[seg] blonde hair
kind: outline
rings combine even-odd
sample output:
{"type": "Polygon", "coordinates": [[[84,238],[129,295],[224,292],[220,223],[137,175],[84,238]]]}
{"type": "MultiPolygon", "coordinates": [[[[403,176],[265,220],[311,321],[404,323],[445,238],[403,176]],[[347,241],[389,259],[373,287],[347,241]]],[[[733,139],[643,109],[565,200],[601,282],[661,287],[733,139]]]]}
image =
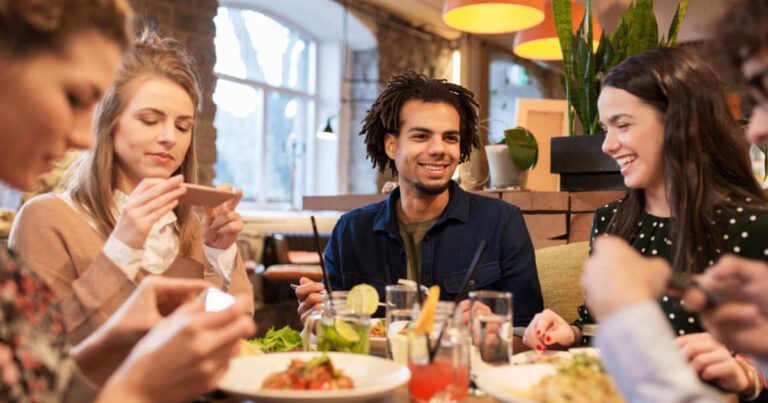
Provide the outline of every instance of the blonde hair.
{"type": "MultiPolygon", "coordinates": [[[[114,132],[118,121],[133,93],[137,82],[146,78],[159,77],[168,79],[182,87],[190,97],[198,113],[201,107],[200,87],[193,64],[193,60],[176,40],[162,37],[155,33],[145,29],[134,43],[122,65],[116,80],[96,109],[94,116],[95,143],[93,149],[84,153],[74,168],[72,179],[68,186],[74,201],[93,217],[101,231],[106,235],[112,232],[116,223],[114,194],[117,184],[118,173],[115,161],[114,132]]],[[[180,205],[173,209],[178,219],[181,253],[186,255],[190,254],[192,233],[190,227],[190,220],[197,219],[189,206],[180,205]]],[[[197,183],[197,173],[195,143],[196,124],[193,124],[190,144],[181,165],[173,175],[183,174],[185,183],[197,183]]]]}

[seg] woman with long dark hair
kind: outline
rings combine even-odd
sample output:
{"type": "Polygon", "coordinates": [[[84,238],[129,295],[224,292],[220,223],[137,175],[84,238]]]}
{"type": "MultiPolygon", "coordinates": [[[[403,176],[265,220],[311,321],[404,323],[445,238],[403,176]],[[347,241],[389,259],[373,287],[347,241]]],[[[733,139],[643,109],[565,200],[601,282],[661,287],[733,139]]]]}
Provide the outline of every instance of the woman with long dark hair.
{"type": "MultiPolygon", "coordinates": [[[[628,192],[621,199],[598,209],[594,216],[591,241],[601,233],[614,234],[624,239],[644,255],[667,259],[676,271],[699,274],[727,252],[753,258],[768,259],[768,250],[764,241],[768,232],[768,215],[763,194],[752,171],[744,134],[731,113],[723,91],[724,86],[712,69],[698,57],[682,48],[657,48],[631,57],[612,70],[605,78],[598,103],[600,121],[607,134],[601,149],[619,164],[628,192]]],[[[762,389],[762,381],[756,382],[752,376],[752,365],[745,357],[731,355],[726,348],[704,332],[696,316],[684,310],[679,299],[665,294],[660,302],[678,336],[677,341],[704,380],[712,381],[724,389],[750,396],[762,389]]],[[[547,310],[537,315],[526,330],[525,341],[530,347],[540,350],[578,345],[587,341],[582,336],[582,325],[593,322],[585,306],[579,308],[580,319],[570,325],[552,311],[547,310]]]]}

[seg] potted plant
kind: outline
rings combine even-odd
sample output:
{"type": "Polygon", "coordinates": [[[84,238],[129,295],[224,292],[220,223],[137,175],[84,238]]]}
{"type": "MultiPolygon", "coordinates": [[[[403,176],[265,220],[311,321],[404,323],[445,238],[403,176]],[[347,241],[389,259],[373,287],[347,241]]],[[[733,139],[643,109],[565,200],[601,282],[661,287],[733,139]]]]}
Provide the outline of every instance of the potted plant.
{"type": "Polygon", "coordinates": [[[497,144],[486,145],[485,149],[489,165],[490,183],[490,188],[524,188],[527,180],[527,171],[534,168],[538,160],[538,143],[531,132],[522,127],[504,130],[504,138],[497,144]]]}
{"type": "Polygon", "coordinates": [[[552,0],[556,29],[563,54],[564,74],[560,76],[568,104],[568,121],[569,137],[551,138],[551,172],[560,174],[561,190],[568,191],[623,189],[624,185],[617,163],[599,150],[605,137],[598,121],[597,101],[601,79],[622,61],[629,57],[655,47],[674,45],[681,25],[685,17],[689,0],[682,0],[679,4],[668,31],[667,38],[659,38],[657,21],[653,12],[653,0],[636,0],[620,18],[616,32],[608,35],[603,30],[597,49],[592,48],[592,0],[586,0],[584,17],[578,29],[574,34],[570,0],[552,0]],[[574,115],[578,118],[585,136],[574,136],[574,115]]]}

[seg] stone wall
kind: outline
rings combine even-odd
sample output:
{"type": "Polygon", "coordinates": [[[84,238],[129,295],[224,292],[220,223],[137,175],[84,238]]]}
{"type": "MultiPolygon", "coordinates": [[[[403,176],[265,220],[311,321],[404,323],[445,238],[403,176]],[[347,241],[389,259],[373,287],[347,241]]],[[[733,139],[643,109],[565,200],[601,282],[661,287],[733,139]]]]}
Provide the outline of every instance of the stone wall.
{"type": "Polygon", "coordinates": [[[218,0],[130,0],[137,18],[137,24],[155,24],[159,33],[171,36],[184,43],[191,55],[195,58],[202,85],[202,111],[198,117],[196,137],[200,183],[210,184],[215,175],[213,166],[216,161],[216,151],[215,146],[216,130],[213,124],[216,108],[212,98],[215,82],[213,71],[216,59],[214,44],[215,28],[213,17],[217,14],[218,0]]]}

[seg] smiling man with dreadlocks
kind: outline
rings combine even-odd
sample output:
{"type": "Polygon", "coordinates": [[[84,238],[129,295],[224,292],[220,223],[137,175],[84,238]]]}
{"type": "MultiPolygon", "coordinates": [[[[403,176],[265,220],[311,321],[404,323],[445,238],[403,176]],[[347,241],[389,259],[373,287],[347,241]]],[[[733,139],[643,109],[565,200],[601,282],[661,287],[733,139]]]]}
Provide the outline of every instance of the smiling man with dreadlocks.
{"type": "MultiPolygon", "coordinates": [[[[386,200],[354,210],[342,216],[335,227],[324,255],[333,289],[348,289],[359,283],[371,284],[384,296],[384,287],[406,277],[427,286],[440,285],[442,299],[451,300],[458,294],[475,250],[482,239],[489,243],[470,288],[511,291],[515,296],[514,326],[525,326],[543,306],[532,244],[520,210],[513,205],[494,199],[465,192],[451,179],[458,164],[469,158],[472,147],[480,144],[477,132],[477,103],[472,92],[460,86],[412,72],[394,76],[368,111],[360,134],[365,136],[368,156],[376,168],[383,172],[388,168],[397,176],[399,185],[386,200]]],[[[323,285],[302,278],[302,285],[295,291],[300,301],[299,313],[303,315],[319,307],[323,285]]]]}

